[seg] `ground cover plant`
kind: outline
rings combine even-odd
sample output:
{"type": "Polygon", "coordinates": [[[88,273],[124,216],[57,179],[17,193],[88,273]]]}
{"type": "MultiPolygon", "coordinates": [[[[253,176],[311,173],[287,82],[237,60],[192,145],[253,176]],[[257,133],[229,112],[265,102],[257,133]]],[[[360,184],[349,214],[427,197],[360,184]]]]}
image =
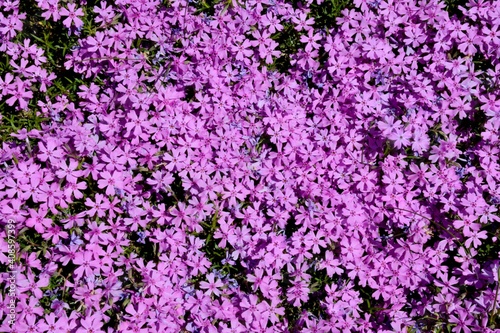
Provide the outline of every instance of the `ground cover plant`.
{"type": "Polygon", "coordinates": [[[285,1],[279,0],[142,0],[136,1],[0,0],[0,249],[0,298],[1,332],[69,332],[73,333],[144,332],[499,332],[500,323],[499,134],[500,122],[500,1],[330,0],[285,1]],[[14,239],[7,233],[13,222],[16,230],[14,239]]]}

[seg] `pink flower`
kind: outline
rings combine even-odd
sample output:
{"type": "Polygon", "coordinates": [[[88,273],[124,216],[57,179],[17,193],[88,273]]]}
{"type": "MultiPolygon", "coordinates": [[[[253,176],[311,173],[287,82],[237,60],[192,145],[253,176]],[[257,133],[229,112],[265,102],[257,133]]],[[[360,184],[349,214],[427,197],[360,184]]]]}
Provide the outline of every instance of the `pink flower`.
{"type": "Polygon", "coordinates": [[[224,286],[220,279],[215,280],[215,275],[212,273],[208,273],[207,278],[208,282],[202,281],[200,283],[200,288],[206,290],[205,294],[209,295],[213,294],[217,296],[219,296],[221,293],[219,289],[220,288],[224,286]]]}
{"type": "Polygon", "coordinates": [[[456,325],[452,330],[452,332],[461,333],[459,332],[470,333],[472,332],[470,328],[473,321],[472,317],[468,312],[461,308],[459,308],[458,310],[457,308],[458,316],[458,317],[454,315],[450,315],[450,320],[449,318],[450,323],[452,323],[456,325]]]}
{"type": "Polygon", "coordinates": [[[412,134],[407,132],[407,131],[401,129],[397,129],[387,137],[389,138],[389,139],[394,141],[394,146],[399,149],[405,147],[407,147],[410,143],[410,139],[412,136],[412,134]]]}
{"type": "Polygon", "coordinates": [[[334,255],[332,251],[326,251],[325,256],[325,260],[320,263],[319,266],[320,268],[328,270],[327,271],[327,275],[331,277],[335,274],[339,274],[343,273],[343,269],[339,267],[341,265],[340,264],[339,260],[334,258],[334,255]]]}
{"type": "Polygon", "coordinates": [[[37,157],[43,162],[48,161],[54,165],[58,165],[58,163],[63,156],[64,152],[60,147],[60,143],[55,139],[50,138],[45,144],[41,142],[37,143],[40,149],[40,152],[37,157]]]}
{"type": "Polygon", "coordinates": [[[257,296],[253,295],[249,295],[248,298],[244,298],[240,303],[241,306],[244,310],[241,315],[248,323],[252,323],[255,320],[259,321],[266,306],[262,303],[259,303],[257,296]]]}
{"type": "Polygon", "coordinates": [[[42,233],[48,228],[51,227],[52,223],[52,219],[46,217],[47,215],[47,210],[41,207],[37,210],[29,208],[30,216],[30,217],[26,219],[26,226],[30,227],[34,227],[37,232],[42,233]]]}
{"type": "Polygon", "coordinates": [[[49,314],[45,316],[44,320],[46,321],[44,322],[39,322],[39,327],[43,332],[50,333],[54,333],[63,332],[69,329],[67,319],[65,315],[57,315],[54,313],[49,313],[49,314]]]}
{"type": "Polygon", "coordinates": [[[100,178],[98,181],[98,187],[101,189],[106,188],[106,195],[111,196],[111,195],[115,195],[115,189],[123,189],[123,181],[121,172],[117,171],[113,171],[112,175],[109,171],[104,171],[100,173],[101,180],[100,178]]]}
{"type": "Polygon", "coordinates": [[[103,325],[101,315],[95,314],[81,319],[80,323],[80,327],[76,330],[76,333],[106,333],[101,329],[103,325]]]}
{"type": "Polygon", "coordinates": [[[292,306],[298,307],[309,299],[309,290],[308,286],[306,282],[300,279],[296,279],[293,283],[293,286],[289,288],[286,295],[289,302],[290,302],[294,305],[292,306]]]}
{"type": "Polygon", "coordinates": [[[103,195],[99,193],[95,195],[95,200],[89,199],[91,198],[86,198],[85,205],[91,209],[87,211],[87,215],[92,217],[93,216],[97,214],[98,217],[102,217],[106,214],[106,210],[109,209],[109,200],[103,196],[103,195]]]}
{"type": "Polygon", "coordinates": [[[24,82],[19,79],[18,79],[14,85],[16,86],[12,89],[9,89],[9,94],[13,96],[7,100],[6,103],[11,106],[15,105],[16,100],[19,104],[19,108],[24,110],[25,109],[26,109],[28,105],[28,101],[33,97],[33,92],[27,89],[27,87],[24,82]]]}
{"type": "Polygon", "coordinates": [[[63,7],[60,9],[59,14],[62,16],[67,16],[67,18],[63,20],[63,23],[65,27],[70,28],[73,22],[77,29],[83,26],[83,22],[79,17],[85,16],[84,15],[84,11],[80,8],[76,9],[76,4],[72,3],[67,4],[67,9],[63,7]]]}

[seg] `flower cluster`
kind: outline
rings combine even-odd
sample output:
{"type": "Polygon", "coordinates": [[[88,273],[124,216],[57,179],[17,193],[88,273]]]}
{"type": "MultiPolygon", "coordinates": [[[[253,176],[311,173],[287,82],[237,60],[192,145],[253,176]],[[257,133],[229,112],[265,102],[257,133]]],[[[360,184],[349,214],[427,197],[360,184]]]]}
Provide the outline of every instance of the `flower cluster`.
{"type": "MultiPolygon", "coordinates": [[[[323,26],[311,11],[327,4],[320,0],[299,4],[278,0],[254,0],[209,4],[202,0],[86,1],[37,0],[33,1],[0,1],[0,52],[5,64],[0,65],[1,126],[26,118],[0,146],[0,223],[16,220],[18,242],[16,320],[12,327],[8,320],[7,274],[0,275],[2,332],[224,332],[491,332],[500,325],[500,234],[498,208],[500,201],[499,135],[500,119],[500,1],[471,0],[451,15],[440,0],[354,0],[331,25],[323,26]]],[[[0,264],[7,265],[7,234],[2,229],[0,264]]]]}

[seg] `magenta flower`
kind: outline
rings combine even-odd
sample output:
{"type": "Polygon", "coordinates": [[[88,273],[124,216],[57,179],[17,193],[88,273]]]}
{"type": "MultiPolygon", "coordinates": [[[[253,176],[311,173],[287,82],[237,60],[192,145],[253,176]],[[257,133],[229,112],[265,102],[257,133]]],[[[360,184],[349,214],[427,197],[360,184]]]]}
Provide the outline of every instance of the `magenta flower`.
{"type": "Polygon", "coordinates": [[[221,293],[219,289],[224,286],[220,279],[215,280],[215,277],[213,273],[208,273],[207,278],[208,282],[202,281],[200,283],[200,288],[206,290],[205,294],[209,295],[213,294],[217,296],[219,296],[221,293]]]}
{"type": "MultiPolygon", "coordinates": [[[[184,1],[122,0],[101,2],[37,0],[28,8],[18,1],[3,1],[0,17],[0,49],[2,53],[0,133],[4,139],[0,146],[0,262],[17,270],[16,324],[11,328],[5,320],[0,329],[7,332],[339,332],[430,332],[446,328],[456,332],[492,332],[496,326],[498,273],[500,181],[499,155],[500,131],[500,12],[495,1],[470,1],[457,9],[441,1],[355,0],[333,20],[321,11],[324,1],[234,1],[232,6],[184,1]],[[71,36],[57,36],[61,24],[71,36]]],[[[9,282],[5,274],[0,313],[9,316],[9,282]]]]}
{"type": "Polygon", "coordinates": [[[85,205],[90,208],[87,212],[87,215],[92,217],[93,216],[97,215],[98,217],[102,217],[105,215],[106,211],[109,207],[109,200],[104,197],[104,196],[100,194],[96,194],[94,200],[87,198],[85,202],[85,205]]]}
{"type": "Polygon", "coordinates": [[[80,321],[80,327],[75,331],[78,333],[105,333],[103,332],[105,331],[101,330],[102,326],[102,320],[100,316],[96,314],[95,314],[85,318],[80,321]]]}
{"type": "Polygon", "coordinates": [[[106,188],[106,195],[110,196],[115,194],[115,189],[123,189],[123,180],[120,172],[118,171],[113,171],[112,175],[110,172],[106,171],[100,173],[101,180],[100,178],[98,181],[98,187],[101,189],[106,188]]]}
{"type": "Polygon", "coordinates": [[[59,11],[60,16],[67,17],[67,18],[63,20],[63,23],[65,27],[70,28],[74,22],[75,28],[79,28],[83,26],[83,22],[79,17],[85,16],[84,15],[84,11],[80,8],[76,9],[76,5],[73,3],[69,3],[66,8],[62,7],[59,11]]]}
{"type": "Polygon", "coordinates": [[[44,232],[47,228],[51,227],[52,223],[52,219],[46,217],[48,212],[48,210],[42,207],[37,210],[31,209],[29,209],[30,215],[31,216],[27,218],[25,223],[29,227],[33,227],[36,231],[40,233],[44,232]]]}
{"type": "Polygon", "coordinates": [[[24,110],[25,109],[26,109],[28,105],[28,101],[33,97],[33,95],[32,91],[27,90],[24,82],[20,80],[17,80],[14,87],[9,89],[8,90],[8,94],[12,95],[6,102],[8,105],[13,106],[17,101],[19,104],[19,108],[24,110]]]}

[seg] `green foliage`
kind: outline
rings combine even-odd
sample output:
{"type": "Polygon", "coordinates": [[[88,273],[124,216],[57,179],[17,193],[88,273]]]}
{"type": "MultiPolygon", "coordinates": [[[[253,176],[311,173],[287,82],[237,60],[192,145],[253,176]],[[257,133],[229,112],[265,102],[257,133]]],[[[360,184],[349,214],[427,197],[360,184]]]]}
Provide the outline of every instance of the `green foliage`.
{"type": "MultiPolygon", "coordinates": [[[[246,279],[246,270],[237,259],[234,264],[230,264],[227,259],[228,248],[221,248],[218,246],[219,240],[214,238],[214,234],[218,229],[218,213],[216,212],[208,221],[201,224],[203,228],[203,232],[196,235],[198,237],[204,240],[204,245],[201,250],[204,253],[211,264],[210,270],[217,270],[224,275],[235,280],[238,284],[241,290],[245,292],[250,292],[251,288],[249,283],[246,279]]],[[[200,280],[204,278],[201,276],[200,280]]]]}
{"type": "Polygon", "coordinates": [[[458,16],[462,16],[462,13],[459,7],[466,7],[466,4],[470,1],[466,0],[445,0],[446,8],[446,9],[450,14],[450,16],[456,15],[458,16]]]}
{"type": "Polygon", "coordinates": [[[199,0],[195,2],[194,1],[194,5],[197,13],[203,13],[206,15],[210,16],[214,15],[216,6],[217,5],[223,2],[223,0],[199,0]]]}
{"type": "MultiPolygon", "coordinates": [[[[336,18],[339,17],[344,9],[349,9],[354,8],[353,0],[326,0],[319,5],[315,3],[313,3],[309,6],[310,10],[310,17],[313,17],[315,20],[314,27],[318,29],[325,29],[325,30],[336,27],[336,18]]],[[[294,1],[294,3],[300,3],[300,1],[294,1]]]]}
{"type": "Polygon", "coordinates": [[[49,243],[45,240],[42,237],[35,229],[31,228],[25,228],[19,232],[17,239],[21,253],[27,253],[38,252],[42,251],[45,255],[45,251],[49,248],[49,243]]]}
{"type": "Polygon", "coordinates": [[[292,60],[292,56],[298,52],[303,45],[300,41],[300,33],[294,28],[293,24],[284,24],[283,30],[276,33],[271,36],[274,41],[278,43],[277,49],[281,52],[281,56],[275,60],[271,66],[268,66],[270,70],[275,70],[282,73],[286,73],[290,66],[290,61],[292,60]]]}
{"type": "MultiPolygon", "coordinates": [[[[300,42],[300,37],[303,33],[296,30],[293,24],[289,23],[283,25],[283,29],[280,31],[272,35],[272,39],[278,43],[278,49],[281,53],[281,56],[275,60],[275,62],[267,67],[271,70],[275,70],[282,73],[286,73],[290,67],[290,62],[294,54],[295,54],[304,47],[304,44],[300,42]]],[[[336,18],[340,16],[342,11],[347,8],[353,8],[352,0],[327,0],[319,5],[313,3],[309,6],[310,10],[309,17],[314,18],[314,28],[321,29],[327,33],[330,29],[336,27],[336,18]]],[[[295,8],[301,8],[304,4],[300,1],[293,1],[292,4],[295,8]]],[[[322,56],[320,60],[324,60],[322,56]]]]}
{"type": "MultiPolygon", "coordinates": [[[[92,9],[99,1],[87,1],[87,5],[82,8],[85,14],[82,18],[84,25],[79,35],[68,33],[68,29],[63,26],[62,19],[58,22],[48,21],[41,17],[42,11],[33,0],[20,1],[20,11],[26,13],[26,18],[23,22],[23,29],[15,37],[14,42],[21,44],[28,39],[31,45],[35,44],[44,51],[43,55],[47,60],[41,67],[56,75],[56,77],[45,93],[40,91],[40,85],[36,84],[31,87],[34,96],[29,102],[27,110],[19,111],[14,107],[8,106],[4,100],[0,104],[0,113],[3,118],[0,122],[0,137],[3,142],[16,139],[9,135],[23,128],[28,131],[35,129],[41,129],[41,124],[51,120],[41,114],[38,102],[54,101],[59,96],[66,96],[70,102],[77,102],[78,98],[76,94],[80,85],[89,83],[88,81],[78,77],[71,69],[66,69],[64,64],[67,56],[74,47],[78,47],[78,39],[95,34],[97,28],[93,23],[93,13],[92,9]]],[[[0,54],[0,77],[4,77],[8,73],[14,69],[10,66],[11,57],[4,52],[0,54]]],[[[99,83],[99,80],[93,82],[99,83]]]]}
{"type": "Polygon", "coordinates": [[[262,148],[267,147],[271,149],[271,151],[275,152],[279,151],[277,150],[277,146],[273,143],[271,141],[271,137],[269,134],[265,133],[261,135],[257,143],[256,148],[257,152],[259,152],[259,154],[262,150],[262,148]]]}
{"type": "Polygon", "coordinates": [[[285,234],[288,238],[292,237],[293,233],[294,233],[300,229],[300,224],[297,224],[296,220],[294,216],[291,216],[287,221],[286,225],[285,226],[285,234]]]}

